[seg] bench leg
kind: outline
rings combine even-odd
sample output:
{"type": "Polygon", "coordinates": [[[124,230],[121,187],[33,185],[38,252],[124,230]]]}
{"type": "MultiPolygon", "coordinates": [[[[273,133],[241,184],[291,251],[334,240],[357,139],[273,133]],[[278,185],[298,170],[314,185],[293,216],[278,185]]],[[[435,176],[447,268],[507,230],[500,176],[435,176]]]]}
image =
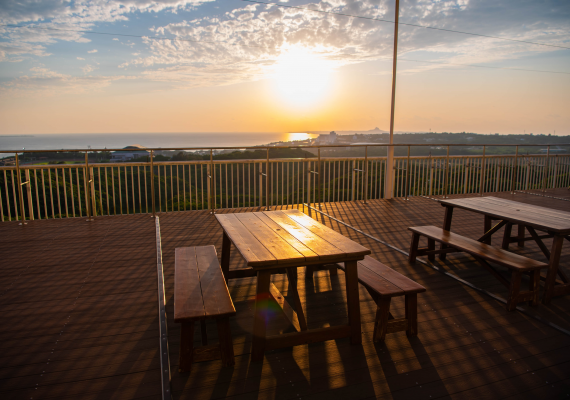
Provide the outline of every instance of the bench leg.
{"type": "Polygon", "coordinates": [[[406,330],[406,334],[408,337],[417,336],[417,293],[405,295],[405,317],[408,321],[408,329],[406,330]]]}
{"type": "Polygon", "coordinates": [[[503,238],[502,247],[504,250],[508,250],[511,238],[513,224],[511,223],[506,223],[503,238]]]}
{"type": "Polygon", "coordinates": [[[409,255],[409,263],[415,263],[417,256],[418,249],[420,236],[418,233],[413,232],[410,246],[409,255]]]}
{"type": "Polygon", "coordinates": [[[206,324],[206,320],[202,320],[200,321],[201,327],[201,335],[202,345],[207,345],[208,343],[207,333],[206,324]]]}
{"type": "Polygon", "coordinates": [[[179,372],[190,372],[192,367],[193,359],[193,354],[194,326],[194,322],[183,322],[181,326],[180,354],[179,357],[179,372]]]}
{"type": "Polygon", "coordinates": [[[530,272],[529,290],[532,292],[532,299],[530,303],[531,306],[537,306],[539,301],[539,290],[540,274],[540,270],[535,270],[530,272]]]}
{"type": "MultiPolygon", "coordinates": [[[[433,239],[428,238],[428,251],[435,250],[435,240],[433,239]]],[[[435,261],[435,254],[428,254],[428,260],[431,261],[435,261]]]]}
{"type": "Polygon", "coordinates": [[[229,317],[217,318],[217,324],[219,340],[219,346],[221,358],[222,362],[224,366],[229,367],[235,365],[234,353],[233,349],[233,345],[229,321],[229,317]]]}
{"type": "Polygon", "coordinates": [[[377,303],[377,310],[373,336],[373,341],[376,342],[380,341],[384,341],[387,331],[387,327],[389,316],[389,311],[391,300],[391,298],[378,298],[377,303]]]}
{"type": "Polygon", "coordinates": [[[513,311],[517,308],[518,298],[520,291],[520,287],[522,275],[522,271],[518,271],[514,270],[512,274],[510,286],[509,297],[507,303],[507,311],[513,311]]]}

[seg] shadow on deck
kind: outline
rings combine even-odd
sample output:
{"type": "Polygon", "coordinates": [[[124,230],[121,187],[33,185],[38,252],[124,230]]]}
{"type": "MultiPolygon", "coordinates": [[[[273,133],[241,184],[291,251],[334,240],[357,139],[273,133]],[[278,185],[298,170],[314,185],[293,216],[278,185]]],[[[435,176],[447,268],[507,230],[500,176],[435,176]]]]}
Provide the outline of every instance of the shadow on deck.
{"type": "MultiPolygon", "coordinates": [[[[372,343],[375,304],[362,286],[360,293],[364,344],[356,347],[344,339],[268,352],[263,363],[249,363],[255,282],[252,278],[232,280],[228,286],[238,314],[231,319],[236,366],[224,369],[219,361],[196,363],[190,375],[178,373],[179,326],[173,322],[174,252],[175,247],[214,244],[221,255],[222,234],[219,225],[207,211],[160,213],[173,393],[174,399],[270,399],[461,398],[566,398],[570,393],[570,337],[522,312],[507,313],[503,304],[423,264],[408,265],[407,256],[313,210],[312,217],[372,250],[374,257],[425,286],[428,292],[418,295],[418,338],[408,339],[403,332],[388,334],[385,343],[372,343]]],[[[13,223],[0,224],[0,261],[0,307],[4,319],[0,330],[0,394],[3,399],[55,398],[62,399],[161,398],[156,262],[155,223],[148,215],[101,217],[90,223],[82,219],[34,221],[23,227],[13,223]]],[[[323,203],[319,210],[406,252],[409,246],[408,225],[442,225],[444,208],[429,198],[386,201],[323,203]]],[[[347,323],[343,273],[330,277],[328,271],[315,272],[313,279],[305,280],[303,268],[299,268],[299,288],[310,328],[347,323]]],[[[507,289],[466,255],[450,254],[446,262],[434,264],[484,290],[505,298],[507,289]]],[[[570,296],[555,298],[549,306],[530,307],[529,312],[570,331],[570,296]]],[[[483,230],[483,216],[456,209],[452,230],[475,239],[483,230]]],[[[531,195],[498,193],[492,195],[568,211],[569,201],[531,195]]],[[[540,260],[545,260],[537,245],[528,241],[525,248],[512,247],[513,251],[540,260]]],[[[268,328],[275,333],[291,329],[278,313],[268,328]]],[[[274,284],[287,295],[287,278],[283,275],[273,275],[274,284]]],[[[393,299],[394,317],[404,316],[403,299],[393,299]]],[[[570,247],[566,242],[560,264],[570,270],[570,247]]],[[[246,266],[234,250],[230,269],[246,266]]],[[[568,190],[549,190],[551,196],[570,198],[568,190]]],[[[215,325],[208,325],[209,338],[216,340],[215,325]]],[[[255,209],[221,210],[220,212],[247,212],[255,209]]]]}

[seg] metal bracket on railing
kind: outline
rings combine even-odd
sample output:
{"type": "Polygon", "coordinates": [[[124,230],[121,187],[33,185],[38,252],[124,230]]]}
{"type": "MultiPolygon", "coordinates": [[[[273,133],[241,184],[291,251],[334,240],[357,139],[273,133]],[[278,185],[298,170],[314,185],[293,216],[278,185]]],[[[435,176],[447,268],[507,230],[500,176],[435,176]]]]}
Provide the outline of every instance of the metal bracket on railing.
{"type": "Polygon", "coordinates": [[[28,182],[24,182],[20,184],[22,186],[30,183],[30,181],[26,181],[28,182]]]}
{"type": "Polygon", "coordinates": [[[317,174],[318,176],[319,173],[315,171],[308,171],[308,173],[317,174]]]}
{"type": "Polygon", "coordinates": [[[267,174],[261,172],[259,173],[261,176],[265,176],[266,178],[267,174]]]}
{"type": "MultiPolygon", "coordinates": [[[[353,171],[360,172],[364,172],[364,170],[357,169],[353,169],[353,171]]],[[[394,169],[396,169],[395,167],[394,169]]]]}

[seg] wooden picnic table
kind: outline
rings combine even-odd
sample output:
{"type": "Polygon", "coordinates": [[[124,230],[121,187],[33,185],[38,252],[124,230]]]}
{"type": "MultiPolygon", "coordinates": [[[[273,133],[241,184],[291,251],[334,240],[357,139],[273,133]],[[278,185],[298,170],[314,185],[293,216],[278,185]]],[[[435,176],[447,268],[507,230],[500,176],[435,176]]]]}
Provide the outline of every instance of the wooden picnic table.
{"type": "Polygon", "coordinates": [[[350,337],[353,344],[361,344],[361,328],[357,262],[372,252],[368,249],[314,220],[296,209],[289,210],[215,215],[223,229],[222,270],[227,279],[248,276],[257,276],[257,284],[251,361],[258,361],[263,359],[265,351],[285,347],[346,337],[350,337]],[[344,262],[345,267],[348,316],[348,324],[316,329],[308,329],[297,289],[297,267],[332,263],[344,262]],[[276,301],[297,331],[271,336],[266,335],[266,312],[267,302],[272,298],[276,301]],[[286,269],[289,282],[289,292],[295,303],[293,307],[270,281],[271,275],[280,269],[286,269]],[[230,252],[232,242],[250,269],[229,271],[230,252]]]}
{"type": "MultiPolygon", "coordinates": [[[[479,213],[484,215],[484,235],[477,240],[490,244],[492,235],[504,226],[505,228],[502,245],[503,249],[508,249],[510,243],[517,243],[521,248],[526,240],[534,240],[547,258],[549,265],[547,275],[545,279],[545,291],[542,302],[547,305],[553,297],[570,293],[570,281],[564,272],[558,268],[564,239],[570,240],[570,212],[556,210],[548,208],[490,196],[486,197],[467,198],[450,200],[440,200],[441,205],[446,207],[443,229],[449,231],[451,226],[453,211],[455,207],[479,213]],[[550,251],[541,239],[553,238],[550,251]],[[518,236],[511,237],[512,227],[514,224],[518,225],[518,236]],[[525,238],[525,229],[530,233],[531,237],[525,238]],[[498,224],[492,226],[493,220],[500,220],[498,224]],[[535,230],[547,233],[541,236],[535,230]],[[561,281],[556,279],[557,275],[561,277],[561,281]]],[[[440,254],[440,258],[445,259],[445,254],[440,254]]]]}

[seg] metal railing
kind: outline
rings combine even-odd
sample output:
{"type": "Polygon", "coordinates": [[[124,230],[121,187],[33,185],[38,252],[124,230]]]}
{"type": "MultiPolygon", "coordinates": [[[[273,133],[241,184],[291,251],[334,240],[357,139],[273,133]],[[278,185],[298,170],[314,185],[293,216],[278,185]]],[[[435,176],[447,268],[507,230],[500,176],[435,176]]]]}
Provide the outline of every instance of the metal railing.
{"type": "MultiPolygon", "coordinates": [[[[266,159],[226,160],[213,160],[213,149],[208,148],[210,160],[155,162],[154,149],[150,149],[149,162],[90,163],[87,150],[63,150],[85,153],[85,164],[21,165],[17,153],[15,157],[16,165],[0,167],[0,217],[2,221],[45,219],[130,214],[199,210],[245,207],[266,207],[293,204],[366,200],[385,198],[387,157],[368,157],[368,148],[372,145],[330,146],[293,147],[316,150],[315,158],[269,159],[269,150],[276,147],[256,147],[252,149],[268,151],[266,159]],[[365,147],[365,157],[321,157],[321,147],[365,147]]],[[[395,157],[392,172],[394,197],[427,196],[446,196],[453,194],[529,190],[570,186],[570,155],[551,154],[519,155],[517,146],[515,155],[486,155],[486,145],[481,156],[450,156],[450,147],[463,145],[437,145],[447,147],[447,154],[442,156],[410,156],[410,147],[422,145],[393,145],[407,147],[407,156],[395,157]]],[[[177,148],[159,150],[196,150],[196,148],[177,148]]]]}

